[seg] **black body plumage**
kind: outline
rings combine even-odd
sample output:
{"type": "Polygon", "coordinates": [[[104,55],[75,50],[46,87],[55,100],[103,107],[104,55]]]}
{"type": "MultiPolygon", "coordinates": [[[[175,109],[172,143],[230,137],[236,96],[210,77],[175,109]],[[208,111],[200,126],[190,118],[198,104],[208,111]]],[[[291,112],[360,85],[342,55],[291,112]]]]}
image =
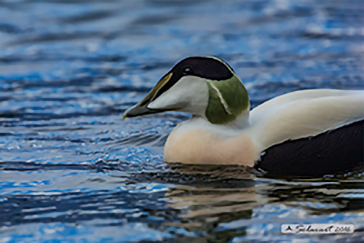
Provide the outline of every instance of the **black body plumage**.
{"type": "Polygon", "coordinates": [[[255,168],[264,170],[267,176],[312,176],[317,177],[329,174],[341,173],[352,170],[356,167],[361,166],[364,161],[364,120],[341,127],[337,129],[320,134],[316,136],[294,140],[290,140],[273,146],[267,149],[261,159],[256,163],[255,168]]]}

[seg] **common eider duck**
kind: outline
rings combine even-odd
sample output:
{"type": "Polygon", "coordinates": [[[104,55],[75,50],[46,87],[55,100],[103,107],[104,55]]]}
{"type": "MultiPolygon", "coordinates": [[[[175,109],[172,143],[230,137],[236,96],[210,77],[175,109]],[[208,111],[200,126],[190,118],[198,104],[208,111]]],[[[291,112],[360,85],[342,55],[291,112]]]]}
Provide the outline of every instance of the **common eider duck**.
{"type": "Polygon", "coordinates": [[[179,62],[167,73],[160,80],[141,102],[125,111],[123,118],[138,116],[169,111],[178,111],[193,114],[190,119],[177,125],[169,135],[164,147],[164,161],[189,164],[203,164],[242,165],[256,168],[265,171],[268,175],[281,176],[317,176],[345,172],[361,165],[364,160],[364,90],[345,90],[323,89],[302,90],[289,93],[273,98],[250,110],[250,102],[246,88],[230,66],[224,61],[215,57],[196,56],[187,58],[179,62]]]}

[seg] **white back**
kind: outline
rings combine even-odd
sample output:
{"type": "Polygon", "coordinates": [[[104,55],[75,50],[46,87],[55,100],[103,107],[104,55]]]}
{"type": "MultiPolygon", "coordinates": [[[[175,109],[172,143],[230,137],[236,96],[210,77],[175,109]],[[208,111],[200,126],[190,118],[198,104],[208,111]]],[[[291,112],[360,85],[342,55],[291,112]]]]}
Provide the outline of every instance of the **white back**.
{"type": "Polygon", "coordinates": [[[313,136],[360,120],[364,120],[364,90],[358,91],[332,90],[328,89],[320,89],[316,90],[306,90],[294,92],[277,97],[262,104],[251,111],[249,120],[250,126],[245,132],[252,138],[255,145],[258,150],[263,151],[271,146],[285,141],[291,139],[296,139],[313,136]]]}

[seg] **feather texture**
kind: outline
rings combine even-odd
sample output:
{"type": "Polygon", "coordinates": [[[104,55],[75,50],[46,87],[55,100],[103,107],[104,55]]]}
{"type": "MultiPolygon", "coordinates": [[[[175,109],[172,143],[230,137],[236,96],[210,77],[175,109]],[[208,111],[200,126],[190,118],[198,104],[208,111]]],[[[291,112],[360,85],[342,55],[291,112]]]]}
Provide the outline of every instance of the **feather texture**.
{"type": "Polygon", "coordinates": [[[250,113],[250,126],[246,131],[253,139],[258,150],[262,151],[274,145],[285,141],[314,136],[346,125],[364,119],[364,91],[349,91],[339,90],[320,89],[316,90],[308,90],[298,91],[283,95],[266,102],[252,110],[250,113]]]}
{"type": "MultiPolygon", "coordinates": [[[[286,151],[274,149],[273,154],[277,151],[287,164],[293,157],[296,161],[299,157],[294,157],[295,154],[310,154],[317,157],[317,154],[309,152],[312,147],[304,145],[311,142],[303,139],[313,137],[335,130],[353,123],[364,120],[364,91],[347,91],[322,89],[320,90],[309,90],[299,91],[283,95],[266,102],[249,112],[244,112],[235,120],[227,124],[212,124],[202,117],[194,117],[176,127],[168,138],[165,147],[165,161],[170,162],[177,162],[195,164],[237,164],[249,166],[253,166],[255,162],[260,160],[265,151],[271,151],[270,148],[283,146],[283,148],[296,149],[301,151],[286,151]],[[284,144],[285,142],[301,140],[293,146],[284,144]]],[[[335,144],[335,142],[326,142],[327,139],[336,139],[342,135],[335,136],[321,136],[314,145],[319,150],[318,144],[326,150],[330,150],[327,146],[335,144]]],[[[335,158],[326,156],[322,159],[325,164],[330,163],[324,158],[335,158]]],[[[343,152],[334,146],[337,153],[343,152]]],[[[315,163],[322,163],[316,158],[315,163]]],[[[345,134],[345,130],[341,130],[341,134],[345,134]]],[[[360,129],[356,125],[354,129],[360,129]]],[[[352,151],[358,151],[357,147],[352,151]]],[[[349,137],[345,136],[347,142],[349,137]]],[[[269,158],[274,158],[272,154],[269,158]]],[[[355,159],[357,155],[351,157],[355,159]]]]}

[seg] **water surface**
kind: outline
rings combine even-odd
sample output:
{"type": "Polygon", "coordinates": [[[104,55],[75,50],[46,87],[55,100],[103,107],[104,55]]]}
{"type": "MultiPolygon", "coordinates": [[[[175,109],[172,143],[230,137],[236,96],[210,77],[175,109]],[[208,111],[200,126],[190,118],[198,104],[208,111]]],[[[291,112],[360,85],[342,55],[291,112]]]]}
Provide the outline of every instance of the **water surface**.
{"type": "Polygon", "coordinates": [[[176,124],[189,118],[187,114],[175,113],[159,114],[122,121],[121,115],[126,108],[142,99],[146,93],[170,67],[182,58],[193,55],[216,55],[228,61],[247,87],[253,107],[275,96],[296,90],[314,88],[364,89],[364,3],[360,0],[338,1],[290,1],[286,0],[264,1],[81,1],[26,1],[0,1],[0,242],[27,241],[50,242],[62,239],[73,242],[157,241],[190,242],[291,241],[295,239],[309,239],[307,235],[282,235],[279,226],[284,223],[353,223],[357,231],[351,235],[312,236],[309,241],[364,241],[364,189],[362,172],[343,176],[293,180],[264,178],[237,166],[221,167],[168,165],[163,162],[163,144],[170,131],[176,124]]]}

